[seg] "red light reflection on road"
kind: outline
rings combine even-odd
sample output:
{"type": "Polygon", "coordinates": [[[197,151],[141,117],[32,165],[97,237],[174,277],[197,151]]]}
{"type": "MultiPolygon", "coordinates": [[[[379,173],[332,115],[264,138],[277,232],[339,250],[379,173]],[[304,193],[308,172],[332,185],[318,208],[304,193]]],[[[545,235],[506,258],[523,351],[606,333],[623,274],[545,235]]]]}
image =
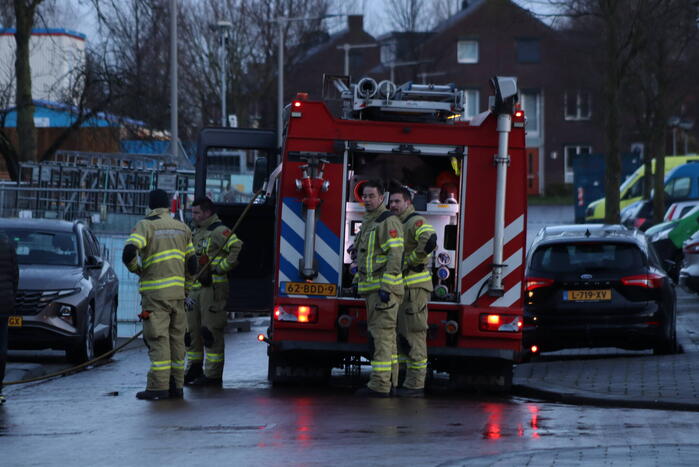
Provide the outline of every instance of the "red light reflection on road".
{"type": "Polygon", "coordinates": [[[293,406],[293,410],[296,414],[296,430],[295,439],[300,442],[303,447],[311,447],[312,435],[311,431],[313,424],[314,416],[311,398],[299,398],[294,400],[293,406]]]}
{"type": "Polygon", "coordinates": [[[529,405],[528,408],[531,417],[530,421],[530,425],[532,429],[532,439],[536,439],[540,438],[539,433],[538,435],[539,423],[538,419],[539,413],[539,408],[535,405],[529,405]]]}
{"type": "Polygon", "coordinates": [[[484,428],[483,435],[484,439],[497,440],[502,437],[502,413],[503,409],[501,404],[494,404],[488,403],[484,405],[485,410],[489,415],[488,421],[484,428]]]}

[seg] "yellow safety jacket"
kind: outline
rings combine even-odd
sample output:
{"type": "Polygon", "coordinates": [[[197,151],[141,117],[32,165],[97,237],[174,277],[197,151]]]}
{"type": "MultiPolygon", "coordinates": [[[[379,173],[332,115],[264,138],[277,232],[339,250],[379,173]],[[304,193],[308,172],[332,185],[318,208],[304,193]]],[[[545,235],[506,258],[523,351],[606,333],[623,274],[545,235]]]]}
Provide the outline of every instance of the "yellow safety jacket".
{"type": "Polygon", "coordinates": [[[138,256],[133,258],[127,265],[128,270],[140,275],[139,290],[143,295],[159,299],[185,299],[185,282],[189,275],[186,269],[186,260],[194,254],[191,231],[185,224],[170,217],[169,213],[167,208],[159,208],[150,212],[145,218],[138,222],[125,243],[135,245],[138,251],[138,256]]]}
{"type": "MultiPolygon", "coordinates": [[[[207,255],[211,261],[212,283],[217,286],[228,285],[227,273],[234,268],[237,263],[238,256],[242,248],[243,242],[226,226],[221,222],[218,216],[214,214],[203,222],[196,231],[194,235],[197,256],[207,255]]],[[[197,281],[192,285],[195,290],[201,288],[201,283],[197,281]]]]}
{"type": "Polygon", "coordinates": [[[357,284],[359,295],[367,295],[381,289],[402,296],[403,292],[403,280],[401,270],[401,266],[403,251],[403,229],[400,220],[382,205],[374,211],[365,214],[355,245],[357,253],[357,260],[358,272],[354,279],[357,284]]]}
{"type": "Polygon", "coordinates": [[[403,224],[404,234],[403,278],[405,286],[409,288],[422,288],[429,291],[433,291],[432,275],[429,269],[429,259],[436,246],[436,233],[433,227],[426,222],[425,218],[416,213],[414,208],[411,204],[399,217],[403,224]]]}

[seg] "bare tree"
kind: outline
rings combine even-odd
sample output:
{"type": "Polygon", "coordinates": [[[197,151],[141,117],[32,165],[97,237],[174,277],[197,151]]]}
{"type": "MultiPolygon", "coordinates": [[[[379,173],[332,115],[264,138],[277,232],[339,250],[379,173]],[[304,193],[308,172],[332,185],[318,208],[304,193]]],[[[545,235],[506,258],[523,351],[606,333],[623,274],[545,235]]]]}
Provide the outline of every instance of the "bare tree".
{"type": "Polygon", "coordinates": [[[651,188],[655,185],[654,204],[654,222],[662,221],[665,208],[664,178],[665,174],[666,134],[669,119],[681,106],[683,98],[692,91],[694,84],[691,72],[695,65],[689,56],[690,46],[697,47],[696,7],[691,0],[667,0],[659,3],[652,11],[645,11],[646,15],[639,20],[639,27],[643,29],[647,37],[646,44],[632,64],[632,78],[629,84],[629,94],[627,98],[632,114],[636,116],[638,127],[646,148],[644,155],[645,172],[644,183],[644,198],[649,199],[651,188]],[[655,171],[653,177],[652,162],[655,158],[655,171]]]}
{"type": "Polygon", "coordinates": [[[664,0],[570,0],[565,2],[552,1],[552,4],[562,10],[569,20],[572,31],[577,32],[579,37],[584,37],[588,48],[587,56],[592,58],[588,66],[601,77],[600,85],[604,101],[602,107],[606,143],[605,166],[605,223],[618,223],[620,218],[619,189],[621,174],[621,158],[620,141],[624,119],[622,113],[622,98],[628,84],[632,64],[646,43],[648,37],[639,25],[647,10],[650,11],[664,0]]]}

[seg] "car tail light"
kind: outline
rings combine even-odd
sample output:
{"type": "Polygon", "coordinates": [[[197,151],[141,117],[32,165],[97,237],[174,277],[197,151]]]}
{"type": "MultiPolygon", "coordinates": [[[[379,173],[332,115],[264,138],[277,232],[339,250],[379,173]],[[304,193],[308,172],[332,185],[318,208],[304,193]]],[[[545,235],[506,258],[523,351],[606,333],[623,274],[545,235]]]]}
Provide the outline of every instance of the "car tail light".
{"type": "Polygon", "coordinates": [[[304,323],[313,323],[317,322],[318,314],[316,306],[302,305],[279,305],[274,307],[274,319],[277,321],[295,322],[304,323]]]}
{"type": "Polygon", "coordinates": [[[694,242],[696,243],[691,243],[683,246],[683,251],[684,253],[693,254],[699,253],[699,242],[694,242]]]}
{"type": "Polygon", "coordinates": [[[641,217],[634,219],[634,227],[639,228],[646,222],[646,218],[639,218],[641,217]]]}
{"type": "Polygon", "coordinates": [[[530,351],[533,353],[538,353],[539,351],[539,347],[537,345],[533,345],[530,347],[530,351]]]}
{"type": "Polygon", "coordinates": [[[531,291],[538,288],[547,287],[553,285],[554,281],[553,279],[543,278],[532,277],[528,277],[524,280],[526,280],[526,290],[531,291]]]}
{"type": "Polygon", "coordinates": [[[622,284],[628,286],[635,286],[647,288],[662,288],[664,278],[661,274],[650,273],[646,274],[622,277],[621,280],[622,284]]]}
{"type": "Polygon", "coordinates": [[[480,315],[479,330],[484,331],[517,332],[520,331],[523,325],[521,316],[497,314],[484,314],[486,313],[480,315]]]}

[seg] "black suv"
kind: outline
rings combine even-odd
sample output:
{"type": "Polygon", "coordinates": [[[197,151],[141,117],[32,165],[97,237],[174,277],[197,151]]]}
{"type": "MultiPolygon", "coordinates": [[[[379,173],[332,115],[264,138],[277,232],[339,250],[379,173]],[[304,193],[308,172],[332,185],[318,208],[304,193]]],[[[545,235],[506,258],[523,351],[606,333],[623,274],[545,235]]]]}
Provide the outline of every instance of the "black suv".
{"type": "Polygon", "coordinates": [[[83,223],[57,220],[11,219],[1,218],[0,229],[15,243],[20,272],[20,276],[15,315],[9,318],[9,348],[14,349],[40,349],[49,348],[65,350],[69,359],[75,362],[83,362],[93,358],[96,350],[100,352],[110,350],[115,346],[117,335],[118,279],[94,235],[83,223]]]}
{"type": "Polygon", "coordinates": [[[616,225],[583,224],[546,227],[539,232],[533,242],[527,258],[526,275],[524,341],[525,351],[537,352],[580,347],[616,347],[628,349],[652,349],[657,354],[676,352],[676,296],[674,284],[663,270],[654,250],[640,231],[616,225]]]}

